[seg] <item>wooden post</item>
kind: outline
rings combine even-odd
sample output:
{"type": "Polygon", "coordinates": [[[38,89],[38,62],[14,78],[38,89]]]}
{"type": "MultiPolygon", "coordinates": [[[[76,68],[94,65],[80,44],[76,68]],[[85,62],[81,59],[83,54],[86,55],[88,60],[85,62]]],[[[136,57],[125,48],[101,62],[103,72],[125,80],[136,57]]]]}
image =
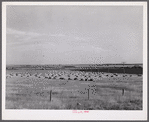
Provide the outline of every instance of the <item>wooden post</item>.
{"type": "Polygon", "coordinates": [[[50,90],[50,101],[51,103],[52,94],[52,90],[50,90]]]}
{"type": "Polygon", "coordinates": [[[124,94],[124,89],[122,89],[122,97],[124,94]]]}
{"type": "Polygon", "coordinates": [[[88,100],[89,98],[89,89],[87,89],[88,91],[88,100]]]}

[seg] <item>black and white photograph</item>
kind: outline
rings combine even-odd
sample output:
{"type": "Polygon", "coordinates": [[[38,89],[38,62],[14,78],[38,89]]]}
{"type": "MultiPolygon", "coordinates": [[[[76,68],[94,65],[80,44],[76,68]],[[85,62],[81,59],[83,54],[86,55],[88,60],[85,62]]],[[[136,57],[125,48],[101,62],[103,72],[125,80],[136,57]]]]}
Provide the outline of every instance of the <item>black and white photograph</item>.
{"type": "Polygon", "coordinates": [[[123,2],[119,3],[115,2],[79,2],[48,2],[44,3],[40,2],[3,2],[2,7],[2,42],[3,60],[2,103],[2,117],[5,119],[13,119],[17,120],[22,119],[26,119],[30,120],[35,119],[44,119],[48,120],[61,118],[70,120],[72,115],[72,119],[86,119],[103,120],[115,119],[115,120],[123,118],[125,120],[143,120],[147,119],[147,28],[147,2],[123,2]],[[118,114],[114,118],[112,113],[113,113],[118,114]],[[50,115],[47,117],[44,115],[50,115]]]}

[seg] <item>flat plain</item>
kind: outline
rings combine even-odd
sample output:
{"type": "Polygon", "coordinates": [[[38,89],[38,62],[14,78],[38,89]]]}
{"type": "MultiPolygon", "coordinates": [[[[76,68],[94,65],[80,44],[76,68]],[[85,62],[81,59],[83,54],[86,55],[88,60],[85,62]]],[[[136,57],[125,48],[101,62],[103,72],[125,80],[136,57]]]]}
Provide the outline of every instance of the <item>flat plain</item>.
{"type": "Polygon", "coordinates": [[[5,105],[6,109],[45,109],[76,110],[142,110],[142,75],[132,74],[113,73],[95,72],[74,71],[68,70],[7,70],[6,74],[6,103],[5,105]]]}

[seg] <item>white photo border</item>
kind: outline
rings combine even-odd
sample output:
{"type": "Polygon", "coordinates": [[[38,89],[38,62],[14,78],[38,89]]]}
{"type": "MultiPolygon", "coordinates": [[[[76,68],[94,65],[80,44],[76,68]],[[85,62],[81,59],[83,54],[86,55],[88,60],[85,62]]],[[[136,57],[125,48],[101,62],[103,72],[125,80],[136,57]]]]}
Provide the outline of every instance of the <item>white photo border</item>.
{"type": "Polygon", "coordinates": [[[147,68],[147,40],[147,2],[2,2],[2,120],[147,120],[147,107],[148,109],[147,102],[147,96],[148,84],[147,73],[148,75],[147,68]],[[127,110],[128,111],[122,110],[92,110],[88,112],[90,113],[84,114],[75,114],[70,110],[15,110],[5,109],[5,95],[6,83],[5,85],[6,79],[6,6],[8,5],[40,5],[42,6],[47,5],[70,5],[83,6],[81,5],[88,6],[143,6],[143,110],[137,110],[133,111],[127,110]]]}

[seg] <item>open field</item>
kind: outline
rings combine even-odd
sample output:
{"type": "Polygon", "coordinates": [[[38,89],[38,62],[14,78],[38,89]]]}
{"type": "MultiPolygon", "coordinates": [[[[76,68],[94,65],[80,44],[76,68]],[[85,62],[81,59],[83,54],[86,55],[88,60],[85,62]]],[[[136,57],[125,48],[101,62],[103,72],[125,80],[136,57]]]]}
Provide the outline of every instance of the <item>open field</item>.
{"type": "Polygon", "coordinates": [[[130,74],[107,73],[99,72],[85,72],[81,71],[59,70],[7,70],[6,83],[6,109],[69,109],[73,110],[77,109],[86,110],[142,110],[142,75],[130,74]]]}

